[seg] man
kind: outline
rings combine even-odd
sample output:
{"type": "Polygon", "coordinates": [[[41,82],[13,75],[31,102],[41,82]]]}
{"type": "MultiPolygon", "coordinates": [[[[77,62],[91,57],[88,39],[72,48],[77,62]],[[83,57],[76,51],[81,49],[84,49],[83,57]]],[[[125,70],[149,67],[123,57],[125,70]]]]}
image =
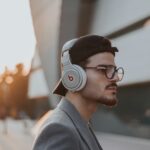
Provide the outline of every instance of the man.
{"type": "Polygon", "coordinates": [[[61,61],[62,67],[62,75],[60,80],[53,93],[63,96],[62,100],[60,102],[43,126],[35,142],[33,150],[103,150],[97,139],[91,127],[90,122],[92,115],[96,110],[99,104],[103,104],[109,106],[113,106],[117,104],[117,82],[122,80],[124,72],[122,67],[117,68],[114,60],[115,54],[118,51],[116,47],[112,47],[110,41],[103,37],[96,35],[87,35],[70,41],[64,44],[62,51],[61,61]]]}

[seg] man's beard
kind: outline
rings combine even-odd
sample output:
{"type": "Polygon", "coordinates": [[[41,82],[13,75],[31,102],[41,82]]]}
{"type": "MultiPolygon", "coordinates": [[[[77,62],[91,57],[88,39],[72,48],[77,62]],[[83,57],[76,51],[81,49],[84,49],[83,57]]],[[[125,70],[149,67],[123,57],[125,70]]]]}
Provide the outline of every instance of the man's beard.
{"type": "MultiPolygon", "coordinates": [[[[100,103],[105,105],[108,106],[115,106],[117,104],[118,100],[116,94],[116,92],[115,92],[113,93],[111,94],[113,95],[107,95],[101,96],[101,98],[99,100],[100,103]]],[[[113,84],[110,84],[106,86],[106,90],[112,87],[116,87],[117,89],[117,84],[115,83],[111,83],[113,84]]]]}
{"type": "Polygon", "coordinates": [[[112,98],[112,95],[111,97],[105,96],[100,97],[97,101],[98,103],[103,104],[107,106],[113,106],[117,105],[118,100],[115,94],[112,98]]]}

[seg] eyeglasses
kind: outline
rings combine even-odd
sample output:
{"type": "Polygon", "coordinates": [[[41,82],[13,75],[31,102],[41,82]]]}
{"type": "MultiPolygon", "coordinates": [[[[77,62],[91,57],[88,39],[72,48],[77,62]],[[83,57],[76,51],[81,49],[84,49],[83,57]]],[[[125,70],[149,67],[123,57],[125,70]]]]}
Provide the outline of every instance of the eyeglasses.
{"type": "Polygon", "coordinates": [[[95,69],[97,71],[103,71],[105,75],[108,79],[113,79],[115,76],[117,72],[117,75],[120,82],[123,78],[124,74],[124,69],[122,67],[118,67],[118,69],[116,66],[110,65],[99,65],[95,67],[84,67],[82,68],[89,69],[95,69]]]}

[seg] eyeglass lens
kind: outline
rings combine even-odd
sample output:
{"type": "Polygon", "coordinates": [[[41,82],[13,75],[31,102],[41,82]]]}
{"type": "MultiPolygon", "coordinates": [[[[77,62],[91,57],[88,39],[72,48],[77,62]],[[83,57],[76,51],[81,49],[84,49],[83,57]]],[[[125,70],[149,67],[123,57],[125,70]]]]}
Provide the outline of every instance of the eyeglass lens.
{"type": "Polygon", "coordinates": [[[119,80],[120,82],[122,80],[124,73],[124,71],[122,67],[119,67],[117,70],[116,67],[112,66],[113,67],[108,67],[106,70],[106,75],[108,79],[113,79],[116,73],[117,73],[119,80]]]}

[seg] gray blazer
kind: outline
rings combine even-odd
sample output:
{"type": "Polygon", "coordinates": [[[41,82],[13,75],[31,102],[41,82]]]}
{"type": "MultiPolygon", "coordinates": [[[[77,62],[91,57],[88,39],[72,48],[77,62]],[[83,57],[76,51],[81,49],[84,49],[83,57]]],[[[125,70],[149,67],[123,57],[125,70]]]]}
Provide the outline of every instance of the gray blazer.
{"type": "Polygon", "coordinates": [[[92,130],[83,119],[75,108],[68,100],[64,99],[61,100],[61,101],[54,111],[43,125],[41,130],[35,141],[33,146],[33,150],[102,150],[102,149],[97,139],[92,130]]]}

